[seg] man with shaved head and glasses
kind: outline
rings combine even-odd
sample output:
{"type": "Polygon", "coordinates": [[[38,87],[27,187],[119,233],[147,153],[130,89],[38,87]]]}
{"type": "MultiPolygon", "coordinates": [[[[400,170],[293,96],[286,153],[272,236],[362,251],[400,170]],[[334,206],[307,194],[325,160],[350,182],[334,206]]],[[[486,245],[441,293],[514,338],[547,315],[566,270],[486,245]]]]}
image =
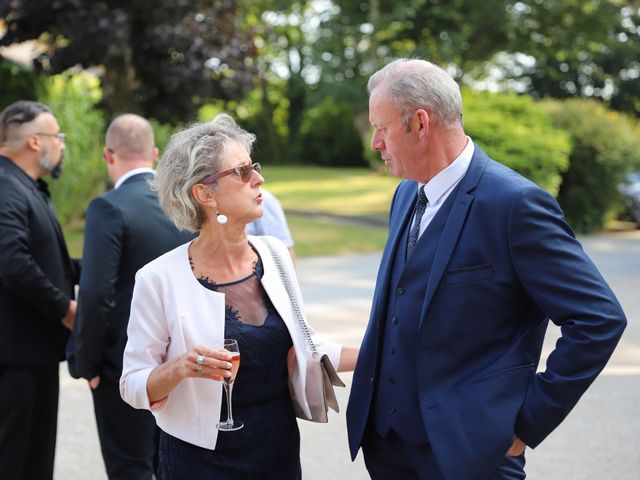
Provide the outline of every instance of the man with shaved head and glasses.
{"type": "Polygon", "coordinates": [[[59,383],[59,362],[64,360],[65,347],[75,316],[74,286],[77,279],[78,265],[70,259],[60,226],[55,217],[44,176],[59,178],[66,139],[49,107],[37,102],[18,101],[5,108],[0,115],[0,332],[0,470],[0,479],[51,479],[53,475],[57,422],[59,383]]]}
{"type": "Polygon", "coordinates": [[[82,275],[80,281],[78,312],[72,336],[67,349],[71,376],[88,379],[93,396],[95,416],[106,469],[109,479],[151,480],[155,469],[154,458],[157,449],[155,420],[149,411],[133,409],[121,399],[118,384],[122,369],[122,360],[136,271],[155,258],[194,238],[191,233],[179,231],[163,212],[155,194],[149,187],[148,180],[154,177],[153,165],[158,155],[152,128],[147,120],[135,114],[123,114],[114,119],[107,130],[103,152],[108,174],[115,188],[92,200],[86,212],[82,275]]]}

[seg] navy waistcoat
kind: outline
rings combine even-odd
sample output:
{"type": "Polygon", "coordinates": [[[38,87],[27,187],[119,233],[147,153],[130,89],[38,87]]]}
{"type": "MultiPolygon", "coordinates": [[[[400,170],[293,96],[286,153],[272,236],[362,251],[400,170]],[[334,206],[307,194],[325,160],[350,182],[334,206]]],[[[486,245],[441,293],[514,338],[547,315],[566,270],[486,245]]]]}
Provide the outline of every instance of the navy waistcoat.
{"type": "Polygon", "coordinates": [[[390,289],[380,351],[379,373],[375,391],[373,415],[376,431],[383,437],[392,429],[405,441],[414,444],[424,443],[428,441],[420,410],[417,380],[417,354],[420,322],[428,280],[435,253],[455,195],[451,194],[445,202],[420,238],[410,258],[406,260],[406,246],[413,216],[408,220],[399,243],[400,248],[395,252],[390,284],[390,289]]]}

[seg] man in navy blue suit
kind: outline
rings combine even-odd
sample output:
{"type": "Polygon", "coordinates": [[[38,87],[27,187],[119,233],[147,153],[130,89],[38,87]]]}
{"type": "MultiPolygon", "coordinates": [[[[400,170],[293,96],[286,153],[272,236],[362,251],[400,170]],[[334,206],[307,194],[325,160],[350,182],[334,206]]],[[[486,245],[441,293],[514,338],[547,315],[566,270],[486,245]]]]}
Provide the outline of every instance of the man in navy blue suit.
{"type": "Polygon", "coordinates": [[[366,466],[373,479],[483,480],[524,479],[524,446],[535,447],[559,425],[606,364],[626,326],[625,316],[613,293],[580,246],[554,198],[527,179],[491,159],[465,135],[462,124],[462,101],[458,85],[444,70],[426,61],[398,59],[372,75],[369,81],[369,118],[374,130],[370,146],[379,152],[393,175],[407,179],[399,185],[391,204],[389,237],[381,260],[369,324],[360,351],[346,415],[352,459],[362,446],[366,466]],[[536,373],[548,320],[561,327],[562,335],[548,359],[545,372],[536,373]]]}
{"type": "Polygon", "coordinates": [[[69,369],[72,376],[89,380],[102,452],[109,479],[151,480],[155,470],[154,459],[157,449],[155,420],[149,411],[133,409],[120,398],[119,387],[130,307],[137,270],[152,260],[192,238],[192,234],[179,231],[163,212],[147,180],[155,175],[152,166],[158,155],[151,126],[143,117],[125,113],[112,120],[106,134],[106,145],[103,152],[109,176],[115,188],[91,201],[86,213],[83,266],[80,282],[78,312],[72,335],[67,348],[69,369]]]}

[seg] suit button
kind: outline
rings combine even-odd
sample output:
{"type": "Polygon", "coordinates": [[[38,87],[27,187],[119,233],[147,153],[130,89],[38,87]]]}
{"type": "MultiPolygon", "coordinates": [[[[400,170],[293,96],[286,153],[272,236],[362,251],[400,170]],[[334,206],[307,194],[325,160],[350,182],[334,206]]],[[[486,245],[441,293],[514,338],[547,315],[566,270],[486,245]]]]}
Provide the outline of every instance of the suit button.
{"type": "Polygon", "coordinates": [[[393,317],[392,320],[393,325],[397,325],[398,323],[398,319],[397,317],[393,317]]]}
{"type": "Polygon", "coordinates": [[[389,375],[389,381],[391,384],[395,384],[395,378],[392,374],[390,377],[389,375]]]}
{"type": "Polygon", "coordinates": [[[389,353],[392,355],[395,355],[396,351],[394,347],[390,347],[389,349],[389,353]]]}
{"type": "Polygon", "coordinates": [[[372,383],[373,385],[374,381],[374,377],[371,377],[370,379],[370,383],[372,383]]]}
{"type": "Polygon", "coordinates": [[[397,408],[395,406],[391,406],[389,409],[389,413],[392,414],[398,413],[397,412],[397,408]]]}
{"type": "Polygon", "coordinates": [[[404,289],[402,287],[398,287],[396,291],[398,295],[402,295],[404,293],[404,289]]]}

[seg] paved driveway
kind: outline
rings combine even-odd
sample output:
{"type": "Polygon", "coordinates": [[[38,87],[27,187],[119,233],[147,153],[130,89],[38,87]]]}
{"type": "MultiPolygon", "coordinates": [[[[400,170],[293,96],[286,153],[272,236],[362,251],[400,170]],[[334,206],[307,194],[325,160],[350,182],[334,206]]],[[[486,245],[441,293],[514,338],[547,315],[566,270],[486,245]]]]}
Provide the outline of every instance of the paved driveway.
{"type": "MultiPolygon", "coordinates": [[[[582,238],[585,248],[617,294],[629,319],[629,326],[612,360],[564,423],[537,448],[528,452],[528,478],[536,480],[637,480],[640,476],[640,449],[636,444],[640,423],[640,261],[640,232],[582,238]]],[[[339,257],[319,257],[299,260],[297,268],[307,303],[307,311],[311,322],[317,330],[346,344],[359,345],[366,325],[380,254],[368,254],[339,257]]],[[[106,478],[99,449],[90,395],[85,382],[69,379],[64,363],[62,367],[58,446],[55,480],[102,480],[106,478]]],[[[352,375],[342,375],[348,388],[337,390],[343,412],[331,415],[329,424],[322,425],[301,421],[303,478],[307,480],[343,479],[348,480],[368,479],[360,454],[353,464],[348,455],[344,414],[352,375]]],[[[551,327],[545,345],[545,355],[551,350],[557,337],[557,328],[551,327]]]]}

